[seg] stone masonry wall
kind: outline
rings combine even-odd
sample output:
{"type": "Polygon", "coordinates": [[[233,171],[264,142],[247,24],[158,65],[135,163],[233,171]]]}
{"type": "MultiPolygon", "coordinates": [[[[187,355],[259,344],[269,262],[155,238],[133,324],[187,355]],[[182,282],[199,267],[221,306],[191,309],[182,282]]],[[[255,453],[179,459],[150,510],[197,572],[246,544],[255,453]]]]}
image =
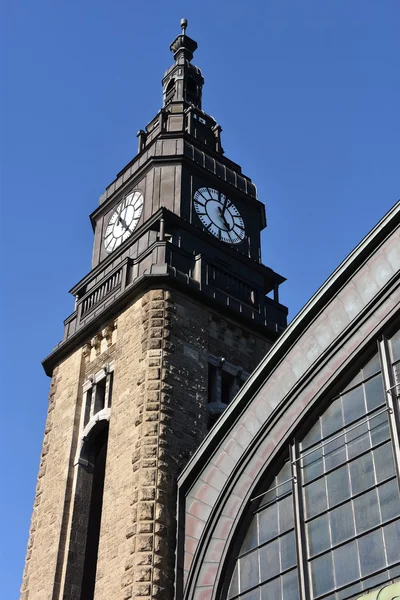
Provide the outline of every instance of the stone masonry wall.
{"type": "Polygon", "coordinates": [[[46,424],[33,512],[20,600],[50,600],[52,597],[58,562],[60,543],[64,534],[63,527],[64,523],[65,501],[68,496],[68,490],[71,485],[71,472],[69,468],[74,452],[74,436],[76,420],[80,410],[80,397],[82,370],[82,353],[80,348],[55,369],[50,388],[48,414],[46,424]]]}
{"type": "Polygon", "coordinates": [[[95,600],[151,600],[173,600],[176,530],[176,478],[207,433],[208,414],[207,409],[208,358],[211,353],[250,373],[262,358],[270,344],[261,337],[182,295],[166,290],[151,290],[133,301],[119,316],[114,324],[107,327],[55,369],[50,394],[50,404],[22,593],[22,600],[69,600],[79,596],[84,541],[75,526],[87,518],[76,513],[84,503],[74,503],[74,484],[79,466],[74,465],[81,410],[83,382],[113,359],[114,363],[114,380],[108,442],[102,516],[96,579],[95,600]]]}
{"type": "Polygon", "coordinates": [[[159,290],[148,292],[119,316],[113,402],[109,438],[95,600],[122,599],[173,599],[176,528],[176,478],[207,432],[207,384],[209,352],[223,356],[235,364],[242,360],[244,370],[250,371],[257,365],[269,345],[265,340],[210,312],[207,308],[173,292],[159,290]]]}
{"type": "Polygon", "coordinates": [[[271,345],[264,337],[260,336],[228,319],[216,314],[210,313],[209,317],[208,336],[208,349],[211,355],[225,358],[232,364],[240,367],[249,374],[255,369],[267,352],[271,345]]]}
{"type": "Polygon", "coordinates": [[[160,598],[171,597],[173,588],[175,527],[176,478],[188,458],[205,434],[205,403],[207,372],[207,313],[203,310],[186,310],[186,316],[177,323],[176,306],[169,291],[149,291],[118,317],[118,332],[112,412],[110,426],[100,543],[99,548],[95,600],[142,598],[160,598]]]}

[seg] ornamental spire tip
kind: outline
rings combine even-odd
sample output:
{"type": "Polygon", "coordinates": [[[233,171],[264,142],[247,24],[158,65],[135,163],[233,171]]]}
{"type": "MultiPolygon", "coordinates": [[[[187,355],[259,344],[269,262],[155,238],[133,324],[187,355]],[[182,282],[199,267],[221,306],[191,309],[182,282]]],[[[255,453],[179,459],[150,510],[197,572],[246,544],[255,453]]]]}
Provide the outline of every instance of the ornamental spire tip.
{"type": "Polygon", "coordinates": [[[180,24],[182,31],[182,35],[185,35],[186,30],[188,23],[188,22],[186,18],[182,18],[180,22],[180,24]]]}

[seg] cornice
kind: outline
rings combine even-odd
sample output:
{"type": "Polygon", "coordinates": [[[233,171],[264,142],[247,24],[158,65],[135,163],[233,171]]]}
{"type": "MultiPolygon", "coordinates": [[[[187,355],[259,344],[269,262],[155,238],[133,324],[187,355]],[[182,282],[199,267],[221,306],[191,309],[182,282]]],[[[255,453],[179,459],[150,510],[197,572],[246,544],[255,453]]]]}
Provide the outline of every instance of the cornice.
{"type": "Polygon", "coordinates": [[[227,306],[223,306],[216,300],[207,295],[202,291],[190,286],[175,278],[169,273],[163,274],[144,274],[125,290],[121,295],[94,320],[84,325],[75,333],[63,341],[59,343],[49,355],[43,359],[42,364],[46,375],[51,376],[55,366],[70,354],[85,343],[101,327],[119,314],[127,304],[149,289],[174,289],[210,307],[223,318],[230,318],[261,335],[275,341],[281,333],[271,329],[241,314],[227,306]]]}
{"type": "Polygon", "coordinates": [[[279,284],[283,283],[286,279],[262,263],[257,262],[243,254],[237,249],[225,244],[199,228],[167,209],[162,207],[155,213],[124,242],[121,245],[117,251],[112,253],[100,263],[69,290],[69,293],[75,295],[82,286],[88,281],[100,273],[122,255],[130,245],[138,240],[147,230],[152,229],[162,216],[168,222],[188,231],[206,242],[217,249],[223,249],[224,253],[244,264],[249,268],[256,270],[264,275],[269,277],[279,284]]]}

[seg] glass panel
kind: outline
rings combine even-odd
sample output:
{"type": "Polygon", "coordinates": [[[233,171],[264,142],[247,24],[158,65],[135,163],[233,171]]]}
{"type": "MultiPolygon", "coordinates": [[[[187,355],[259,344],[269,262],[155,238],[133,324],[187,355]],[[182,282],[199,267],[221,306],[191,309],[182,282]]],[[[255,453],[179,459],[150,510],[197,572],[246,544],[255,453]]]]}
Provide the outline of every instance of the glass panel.
{"type": "Polygon", "coordinates": [[[257,588],[241,596],[241,600],[260,600],[260,590],[261,589],[257,588]]]}
{"type": "Polygon", "coordinates": [[[354,511],[357,534],[362,533],[372,528],[380,523],[381,521],[379,510],[378,498],[376,489],[373,489],[354,500],[354,511]]]}
{"type": "MultiPolygon", "coordinates": [[[[400,497],[398,484],[395,478],[393,480],[383,485],[378,488],[379,499],[379,503],[383,521],[388,520],[400,515],[400,497]]],[[[399,540],[399,546],[400,544],[400,538],[399,540]]]]}
{"type": "Polygon", "coordinates": [[[297,569],[285,574],[282,578],[282,600],[299,600],[298,574],[297,569]]]}
{"type": "MultiPolygon", "coordinates": [[[[275,500],[279,497],[283,495],[292,489],[292,482],[290,481],[291,477],[291,466],[290,462],[286,462],[282,469],[280,471],[278,475],[273,479],[272,483],[268,486],[267,491],[264,496],[261,502],[260,506],[263,506],[275,500]],[[277,486],[288,480],[288,484],[277,486]]],[[[265,489],[267,485],[263,485],[261,489],[265,489]]]]}
{"type": "Polygon", "coordinates": [[[359,386],[346,394],[342,397],[343,405],[344,423],[347,425],[362,417],[366,413],[365,407],[363,387],[359,386]]]}
{"type": "Polygon", "coordinates": [[[381,370],[379,355],[378,353],[374,355],[374,357],[363,367],[362,371],[363,373],[363,379],[365,379],[378,372],[381,370]]]}
{"type": "Polygon", "coordinates": [[[366,396],[367,410],[370,411],[380,406],[385,404],[385,397],[382,376],[379,374],[364,384],[365,392],[366,396]]]}
{"type": "Polygon", "coordinates": [[[280,545],[281,567],[281,572],[295,566],[297,562],[296,543],[294,531],[292,531],[285,535],[280,538],[280,545]]]}
{"type": "Polygon", "coordinates": [[[240,551],[240,555],[258,546],[258,542],[257,527],[257,517],[255,516],[250,524],[250,525],[240,551]]]}
{"type": "Polygon", "coordinates": [[[294,517],[293,502],[292,495],[290,495],[278,502],[279,522],[279,533],[281,534],[285,532],[294,527],[294,517]]]}
{"type": "Polygon", "coordinates": [[[400,521],[397,521],[384,527],[384,534],[387,557],[388,564],[392,564],[400,560],[400,521]]]}
{"type": "Polygon", "coordinates": [[[281,470],[276,479],[278,484],[285,484],[281,485],[277,488],[277,497],[281,496],[292,490],[292,484],[291,477],[292,479],[291,468],[291,462],[286,462],[284,466],[281,470]]]}
{"type": "Polygon", "coordinates": [[[240,569],[240,591],[241,593],[258,584],[259,582],[258,552],[258,549],[245,556],[239,559],[240,569]]]}
{"type": "Polygon", "coordinates": [[[400,359],[400,329],[390,340],[389,344],[390,344],[391,353],[392,357],[392,361],[394,362],[400,359]]]}
{"type": "Polygon", "coordinates": [[[332,560],[332,556],[330,553],[313,560],[310,564],[311,572],[311,578],[314,597],[328,592],[334,588],[333,569],[332,560]]]}
{"type": "Polygon", "coordinates": [[[342,464],[346,461],[346,456],[345,437],[341,436],[331,441],[326,443],[323,448],[325,469],[326,471],[336,467],[342,464]]]}
{"type": "Polygon", "coordinates": [[[270,579],[274,577],[279,574],[280,570],[279,549],[279,540],[277,539],[260,548],[260,559],[261,581],[265,581],[270,579]]]}
{"type": "Polygon", "coordinates": [[[373,486],[375,482],[372,458],[371,452],[358,458],[350,463],[351,485],[353,494],[357,494],[373,486]]]}
{"type": "Polygon", "coordinates": [[[310,481],[323,474],[323,469],[322,448],[318,448],[308,454],[303,459],[302,457],[301,465],[303,469],[303,481],[306,483],[310,481]]]}
{"type": "Polygon", "coordinates": [[[379,570],[384,567],[386,563],[383,545],[382,534],[382,530],[378,530],[370,533],[363,536],[358,539],[358,543],[361,571],[361,575],[364,576],[379,570]]]}
{"type": "MultiPolygon", "coordinates": [[[[271,489],[273,490],[268,490],[263,497],[260,504],[260,507],[267,505],[276,500],[277,496],[277,489],[271,489]]],[[[276,480],[274,478],[273,484],[269,487],[271,487],[275,488],[276,484],[276,480]]]]}
{"type": "Polygon", "coordinates": [[[323,437],[327,437],[333,433],[339,431],[343,426],[343,419],[341,398],[339,398],[333,402],[323,414],[321,418],[323,437]]]}
{"type": "Polygon", "coordinates": [[[359,573],[358,556],[356,542],[352,541],[350,543],[340,547],[333,551],[333,559],[335,571],[336,586],[339,587],[350,583],[359,579],[359,573]]]}
{"type": "Polygon", "coordinates": [[[228,598],[231,598],[235,596],[239,593],[238,580],[238,562],[237,560],[229,588],[228,594],[228,598]]]}
{"type": "MultiPolygon", "coordinates": [[[[389,579],[394,579],[398,577],[400,577],[400,565],[397,565],[389,570],[389,579]]],[[[399,533],[400,535],[400,532],[399,533]]]]}
{"type": "Polygon", "coordinates": [[[335,509],[330,512],[330,524],[331,528],[332,544],[336,544],[346,540],[354,536],[354,522],[351,502],[349,502],[335,509]]]}
{"type": "Polygon", "coordinates": [[[348,467],[347,465],[343,465],[343,466],[334,471],[330,473],[326,476],[328,493],[329,502],[329,506],[331,507],[349,498],[350,498],[350,489],[348,467]]]}
{"type": "Polygon", "coordinates": [[[356,595],[359,595],[363,588],[362,589],[362,585],[359,581],[358,583],[352,585],[352,586],[348,587],[343,590],[338,592],[336,595],[336,600],[345,600],[352,597],[356,595]]]}
{"type": "Polygon", "coordinates": [[[378,447],[373,451],[377,482],[383,481],[395,474],[395,470],[392,447],[390,441],[382,446],[378,447]]]}
{"type": "Polygon", "coordinates": [[[262,510],[264,511],[258,513],[259,527],[259,543],[261,544],[268,541],[274,537],[278,536],[278,518],[277,503],[275,503],[262,510]]]}
{"type": "MultiPolygon", "coordinates": [[[[369,577],[363,581],[363,589],[366,590],[370,591],[375,587],[383,583],[387,583],[388,581],[388,575],[387,570],[386,570],[376,575],[372,575],[374,576],[369,577]]],[[[378,595],[379,600],[380,600],[381,594],[378,595]]]]}
{"type": "Polygon", "coordinates": [[[386,411],[374,417],[369,420],[369,425],[372,445],[375,445],[388,439],[390,435],[388,419],[386,411]]]}
{"type": "Polygon", "coordinates": [[[330,541],[329,518],[327,514],[325,514],[320,517],[314,519],[308,523],[307,528],[308,533],[309,555],[312,556],[325,550],[330,547],[330,541]]]}
{"type": "Polygon", "coordinates": [[[320,420],[318,420],[309,431],[303,439],[301,443],[301,448],[303,451],[321,440],[321,427],[320,420]]]}
{"type": "Polygon", "coordinates": [[[345,437],[347,444],[348,459],[354,458],[363,452],[367,451],[371,446],[368,427],[368,423],[364,423],[348,432],[345,437]]]}
{"type": "Polygon", "coordinates": [[[325,482],[325,478],[323,478],[305,486],[304,491],[305,498],[306,512],[307,518],[315,516],[327,508],[327,498],[325,482]]]}
{"type": "Polygon", "coordinates": [[[363,381],[362,372],[361,370],[352,380],[344,389],[343,392],[345,392],[350,389],[361,383],[363,381]]]}
{"type": "Polygon", "coordinates": [[[279,577],[265,584],[261,588],[261,600],[282,600],[281,589],[281,582],[279,577]]]}

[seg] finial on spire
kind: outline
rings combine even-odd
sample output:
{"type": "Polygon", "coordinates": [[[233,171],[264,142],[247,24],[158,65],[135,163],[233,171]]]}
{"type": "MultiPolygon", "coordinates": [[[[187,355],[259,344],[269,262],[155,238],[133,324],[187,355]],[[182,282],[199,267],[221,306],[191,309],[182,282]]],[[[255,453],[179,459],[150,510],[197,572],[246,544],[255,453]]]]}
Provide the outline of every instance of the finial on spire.
{"type": "Polygon", "coordinates": [[[186,30],[188,23],[188,22],[186,18],[182,18],[180,22],[180,24],[182,31],[182,35],[185,35],[186,30]]]}
{"type": "Polygon", "coordinates": [[[173,102],[184,102],[201,109],[201,100],[202,88],[204,81],[200,70],[190,62],[197,47],[197,42],[186,34],[188,22],[185,17],[180,20],[181,31],[169,47],[174,56],[174,63],[165,74],[163,81],[163,105],[164,107],[173,102]]]}
{"type": "Polygon", "coordinates": [[[197,43],[188,36],[186,34],[186,30],[188,23],[187,18],[182,18],[180,22],[181,32],[175,39],[171,44],[170,48],[174,55],[175,61],[177,61],[179,56],[184,56],[189,62],[192,60],[194,51],[197,49],[197,43]]]}

